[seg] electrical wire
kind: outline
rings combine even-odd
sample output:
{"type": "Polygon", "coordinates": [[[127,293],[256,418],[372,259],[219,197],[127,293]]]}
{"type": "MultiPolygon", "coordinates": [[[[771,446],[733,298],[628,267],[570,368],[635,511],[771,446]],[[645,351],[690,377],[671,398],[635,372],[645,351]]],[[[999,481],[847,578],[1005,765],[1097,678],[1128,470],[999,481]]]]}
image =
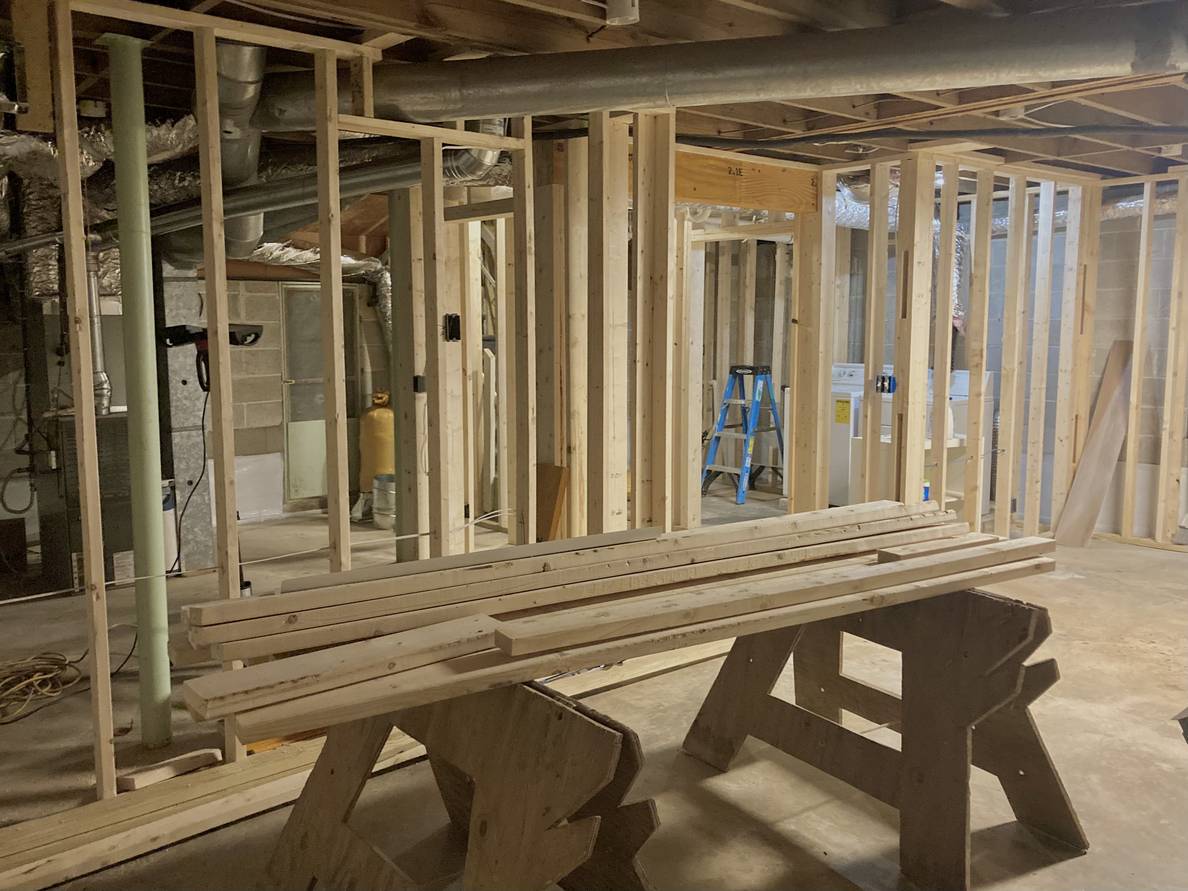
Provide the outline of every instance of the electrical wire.
{"type": "MultiPolygon", "coordinates": [[[[0,727],[26,719],[67,696],[88,691],[90,684],[79,685],[84,676],[79,666],[89,656],[89,648],[73,660],[61,653],[50,651],[27,657],[0,662],[0,727]]],[[[135,654],[138,638],[136,633],[129,650],[120,663],[109,675],[113,678],[123,670],[135,654]]]]}

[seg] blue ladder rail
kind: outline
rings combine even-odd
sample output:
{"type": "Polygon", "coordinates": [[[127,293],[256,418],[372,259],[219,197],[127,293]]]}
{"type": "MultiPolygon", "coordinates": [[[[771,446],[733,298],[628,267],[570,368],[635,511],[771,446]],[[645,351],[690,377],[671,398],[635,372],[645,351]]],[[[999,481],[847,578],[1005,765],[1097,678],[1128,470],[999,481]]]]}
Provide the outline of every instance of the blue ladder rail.
{"type": "Polygon", "coordinates": [[[784,461],[784,446],[781,416],[775,398],[770,365],[731,365],[717,419],[710,437],[702,475],[702,495],[706,494],[710,486],[723,472],[737,477],[736,504],[745,504],[747,491],[762,472],[763,466],[751,469],[756,433],[775,431],[777,439],[782,468],[784,461]],[[742,462],[741,467],[723,466],[716,461],[722,438],[743,439],[742,462]],[[759,428],[759,419],[764,409],[771,414],[772,427],[759,428]],[[731,406],[737,406],[740,411],[740,424],[729,424],[731,406]],[[746,392],[746,382],[749,377],[753,381],[750,396],[746,392]]]}

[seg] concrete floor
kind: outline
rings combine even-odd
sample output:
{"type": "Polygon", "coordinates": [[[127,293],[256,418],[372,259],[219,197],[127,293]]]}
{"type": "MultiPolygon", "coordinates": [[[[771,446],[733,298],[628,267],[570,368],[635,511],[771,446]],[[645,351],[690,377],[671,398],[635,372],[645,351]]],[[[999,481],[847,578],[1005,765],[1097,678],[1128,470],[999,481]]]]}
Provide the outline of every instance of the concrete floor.
{"type": "MultiPolygon", "coordinates": [[[[993,589],[1050,608],[1055,633],[1036,657],[1057,657],[1064,678],[1035,707],[1035,716],[1092,843],[1090,854],[1076,858],[1017,827],[994,777],[975,771],[973,787],[973,874],[975,887],[1072,889],[1184,888],[1188,882],[1188,747],[1171,717],[1187,704],[1188,556],[1097,540],[1087,549],[1060,549],[1058,572],[993,589]]],[[[898,888],[896,812],[755,740],[749,740],[733,769],[724,775],[680,753],[679,745],[719,665],[717,660],[601,694],[587,701],[636,729],[647,758],[635,795],[656,797],[662,825],[641,855],[659,889],[898,888]]],[[[7,822],[61,809],[86,799],[86,695],[79,695],[19,724],[0,729],[0,817],[7,822]]],[[[252,887],[289,810],[285,807],[62,886],[73,889],[230,889],[252,887]]],[[[445,817],[427,766],[422,762],[374,778],[362,797],[355,820],[359,830],[393,855],[423,839],[442,841],[445,817]]],[[[53,647],[78,652],[78,601],[52,601],[3,609],[5,640],[31,640],[28,651],[53,647]]],[[[316,546],[325,526],[303,516],[268,527],[245,527],[244,556],[316,546]]],[[[862,641],[847,642],[847,672],[894,690],[898,684],[898,655],[862,641]]],[[[707,521],[773,512],[776,504],[757,497],[739,512],[724,499],[711,498],[706,501],[707,521]]],[[[179,707],[177,749],[217,742],[213,731],[194,725],[179,707]]],[[[117,725],[127,726],[135,714],[135,684],[131,674],[116,681],[117,725]]],[[[210,597],[211,578],[171,582],[172,606],[210,597]]],[[[134,731],[119,741],[120,768],[162,756],[139,751],[134,731]]],[[[324,557],[313,555],[286,562],[284,575],[323,571],[324,557]]],[[[356,562],[386,560],[386,551],[367,552],[374,533],[359,529],[356,562]]],[[[119,592],[112,597],[112,622],[128,621],[132,595],[119,592]]],[[[275,586],[281,572],[261,566],[250,573],[260,590],[275,586]]],[[[852,726],[891,744],[897,736],[853,718],[852,726]]],[[[113,652],[123,652],[118,631],[113,633],[113,652]]]]}

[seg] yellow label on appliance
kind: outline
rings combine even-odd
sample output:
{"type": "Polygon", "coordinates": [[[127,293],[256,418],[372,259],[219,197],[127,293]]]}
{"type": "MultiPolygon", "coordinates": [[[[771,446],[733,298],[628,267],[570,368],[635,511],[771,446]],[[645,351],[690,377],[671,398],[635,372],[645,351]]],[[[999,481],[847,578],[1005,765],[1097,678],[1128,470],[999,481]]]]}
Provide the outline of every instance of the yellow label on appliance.
{"type": "Polygon", "coordinates": [[[850,423],[851,419],[851,401],[848,399],[835,399],[834,419],[836,423],[850,423]]]}

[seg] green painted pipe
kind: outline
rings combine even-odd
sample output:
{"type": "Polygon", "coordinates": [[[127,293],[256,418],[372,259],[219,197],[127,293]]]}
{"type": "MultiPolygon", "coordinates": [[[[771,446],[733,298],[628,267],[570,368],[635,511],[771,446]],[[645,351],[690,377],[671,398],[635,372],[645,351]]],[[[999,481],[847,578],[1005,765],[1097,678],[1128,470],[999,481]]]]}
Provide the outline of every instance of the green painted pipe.
{"type": "Polygon", "coordinates": [[[128,436],[131,485],[138,642],[137,646],[142,744],[148,749],[167,745],[171,740],[171,683],[168,653],[168,610],[163,541],[162,482],[150,228],[142,64],[143,40],[109,33],[97,41],[108,48],[109,55],[122,293],[124,347],[128,411],[128,436]]]}

